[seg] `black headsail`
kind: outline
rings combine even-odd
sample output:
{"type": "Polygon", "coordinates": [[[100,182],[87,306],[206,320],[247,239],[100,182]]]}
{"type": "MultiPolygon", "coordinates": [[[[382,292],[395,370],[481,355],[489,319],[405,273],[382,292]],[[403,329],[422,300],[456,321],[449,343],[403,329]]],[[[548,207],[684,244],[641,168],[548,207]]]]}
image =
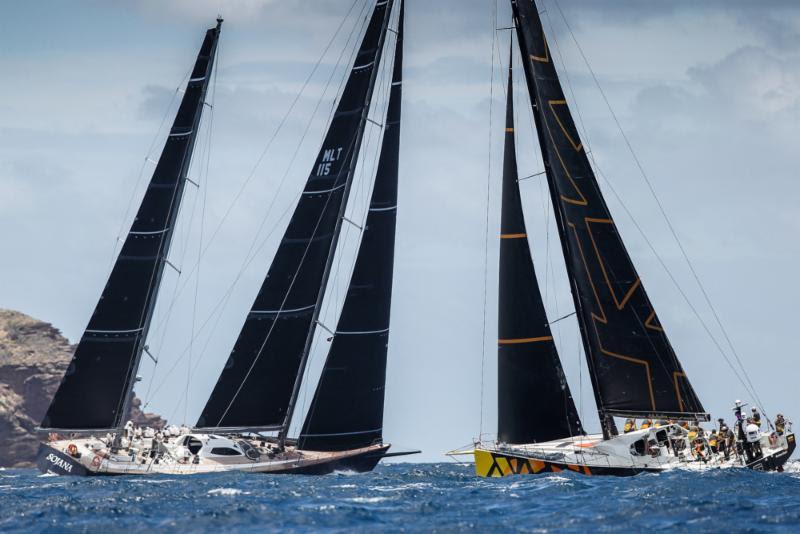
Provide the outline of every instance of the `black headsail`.
{"type": "Polygon", "coordinates": [[[198,428],[269,430],[284,430],[308,353],[339,232],[366,121],[393,0],[381,0],[376,3],[355,61],[315,164],[263,284],[213,391],[197,423],[198,428]]]}
{"type": "Polygon", "coordinates": [[[382,441],[383,409],[390,316],[397,202],[402,85],[403,8],[401,4],[391,86],[381,151],[371,199],[354,268],[334,337],[313,399],[299,437],[298,447],[307,450],[345,450],[365,447],[382,441]]]}
{"type": "Polygon", "coordinates": [[[214,61],[222,20],[218,19],[217,27],[208,30],[196,61],[183,98],[162,153],[133,223],[94,312],[41,425],[41,429],[88,430],[119,428],[127,415],[136,374],[152,316],[184,189],[214,61]]]}
{"type": "Polygon", "coordinates": [[[569,389],[551,332],[534,270],[521,203],[515,147],[512,68],[509,60],[508,91],[507,97],[501,219],[498,326],[498,441],[509,443],[529,443],[549,441],[583,434],[581,422],[569,389]]]}
{"type": "Polygon", "coordinates": [[[681,418],[707,417],[660,323],[608,209],[568,108],[543,30],[539,14],[532,0],[512,0],[518,39],[550,189],[583,341],[601,420],[606,434],[612,433],[613,416],[681,418]]]}

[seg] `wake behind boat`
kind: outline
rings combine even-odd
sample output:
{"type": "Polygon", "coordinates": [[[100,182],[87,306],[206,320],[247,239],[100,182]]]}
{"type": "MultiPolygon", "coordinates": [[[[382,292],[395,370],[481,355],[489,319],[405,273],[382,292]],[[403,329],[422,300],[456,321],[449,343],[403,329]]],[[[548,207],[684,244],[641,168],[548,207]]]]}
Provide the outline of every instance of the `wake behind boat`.
{"type": "Polygon", "coordinates": [[[139,429],[125,422],[142,354],[147,352],[146,340],[184,188],[214,62],[222,20],[208,30],[166,144],[140,208],[93,315],[39,430],[51,434],[38,452],[37,465],[42,471],[65,475],[188,474],[223,471],[322,474],[338,470],[371,471],[381,458],[413,453],[387,453],[390,445],[383,443],[383,411],[394,252],[401,109],[403,6],[393,11],[394,0],[377,0],[370,14],[362,20],[363,36],[316,160],[267,275],[195,428],[139,429]],[[361,240],[337,327],[329,330],[319,319],[344,221],[359,227],[361,240]],[[361,226],[344,216],[367,122],[380,126],[383,135],[369,209],[361,226]],[[329,350],[316,391],[297,440],[288,437],[317,325],[331,333],[329,350]],[[394,52],[386,79],[388,99],[384,124],[378,124],[369,114],[385,47],[394,52]],[[395,36],[394,45],[385,45],[389,32],[395,36]]]}
{"type": "Polygon", "coordinates": [[[509,61],[500,245],[498,332],[498,432],[496,441],[477,441],[469,451],[452,451],[451,455],[474,454],[476,474],[489,477],[570,470],[587,475],[626,475],[670,469],[748,468],[758,470],[780,470],[796,448],[795,437],[782,415],[761,432],[760,416],[754,408],[751,419],[743,415],[740,401],[735,404],[736,425],[731,429],[720,419],[719,430],[704,431],[699,424],[710,420],[668,338],[612,218],[574,122],[556,70],[534,0],[511,0],[515,31],[534,120],[546,176],[581,338],[602,429],[601,435],[586,435],[565,376],[534,271],[519,191],[514,128],[512,61],[509,61]],[[614,417],[627,419],[625,433],[619,434],[614,417]],[[645,423],[636,431],[635,418],[645,423]]]}

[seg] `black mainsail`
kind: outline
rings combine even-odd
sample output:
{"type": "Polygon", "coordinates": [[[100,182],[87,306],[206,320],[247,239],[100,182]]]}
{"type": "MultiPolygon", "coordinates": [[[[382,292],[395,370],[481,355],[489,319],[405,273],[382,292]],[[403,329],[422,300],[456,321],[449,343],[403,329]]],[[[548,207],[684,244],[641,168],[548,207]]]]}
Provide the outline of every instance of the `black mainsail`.
{"type": "Polygon", "coordinates": [[[613,416],[687,419],[707,417],[660,323],[608,209],[570,113],[546,40],[537,8],[532,0],[511,0],[518,39],[552,199],[585,350],[600,417],[606,434],[612,433],[613,416]]]}
{"type": "Polygon", "coordinates": [[[43,430],[108,430],[120,427],[127,416],[136,374],[152,317],[176,222],[204,106],[220,32],[222,19],[218,19],[217,26],[207,31],[171,130],[137,214],[95,309],[51,404],[41,424],[43,430]]]}
{"type": "Polygon", "coordinates": [[[512,66],[509,60],[502,194],[498,312],[498,441],[513,444],[543,442],[580,435],[584,433],[552,336],[534,269],[521,202],[515,146],[512,66]]]}
{"type": "Polygon", "coordinates": [[[389,20],[393,0],[380,0],[376,4],[316,162],[264,281],[236,342],[196,426],[205,429],[281,430],[284,435],[288,426],[319,313],[361,144],[389,20]]]}
{"type": "Polygon", "coordinates": [[[392,288],[398,181],[402,84],[403,5],[401,5],[398,26],[391,86],[382,144],[373,190],[355,264],[340,317],[317,388],[299,437],[298,449],[329,451],[355,449],[382,442],[383,411],[392,288]]]}

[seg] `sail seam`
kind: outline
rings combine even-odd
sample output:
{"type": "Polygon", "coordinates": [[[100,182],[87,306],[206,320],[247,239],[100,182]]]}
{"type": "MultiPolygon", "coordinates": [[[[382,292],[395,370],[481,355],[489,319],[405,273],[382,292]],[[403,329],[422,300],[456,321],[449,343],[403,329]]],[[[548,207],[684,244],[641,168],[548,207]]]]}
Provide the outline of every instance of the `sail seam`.
{"type": "Polygon", "coordinates": [[[293,313],[307,310],[315,308],[315,304],[311,305],[293,309],[264,310],[251,310],[250,314],[253,315],[253,314],[266,315],[272,314],[293,313]]]}
{"type": "Polygon", "coordinates": [[[170,229],[169,227],[161,230],[151,231],[130,231],[129,234],[132,235],[153,235],[162,234],[169,231],[170,229]]]}
{"type": "Polygon", "coordinates": [[[303,195],[321,194],[324,193],[332,192],[340,189],[344,187],[345,185],[346,184],[341,184],[341,185],[325,190],[303,191],[303,195]]]}
{"type": "Polygon", "coordinates": [[[308,433],[304,433],[300,436],[306,437],[313,436],[318,437],[335,436],[339,436],[354,435],[372,433],[382,431],[382,427],[374,429],[361,431],[346,432],[336,433],[313,433],[315,434],[308,433]]]}
{"type": "Polygon", "coordinates": [[[336,335],[362,335],[380,333],[384,333],[388,332],[390,328],[386,327],[388,328],[378,330],[364,331],[336,331],[336,335]]]}
{"type": "Polygon", "coordinates": [[[523,338],[499,339],[498,342],[501,345],[534,343],[537,342],[552,341],[554,337],[550,336],[539,336],[541,337],[523,338]]]}
{"type": "Polygon", "coordinates": [[[85,330],[85,333],[92,334],[117,333],[134,333],[142,331],[145,328],[141,327],[136,329],[126,330],[85,330]]]}

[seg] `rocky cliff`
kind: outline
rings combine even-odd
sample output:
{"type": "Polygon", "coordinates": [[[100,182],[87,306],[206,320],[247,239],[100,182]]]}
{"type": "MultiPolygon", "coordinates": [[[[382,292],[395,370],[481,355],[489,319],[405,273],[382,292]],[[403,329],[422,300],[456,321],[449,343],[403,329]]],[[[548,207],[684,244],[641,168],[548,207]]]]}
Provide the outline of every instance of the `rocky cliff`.
{"type": "MultiPolygon", "coordinates": [[[[0,466],[9,467],[32,466],[38,446],[38,441],[35,429],[46,411],[72,355],[74,349],[60,331],[49,324],[15,311],[0,310],[0,466]]],[[[158,415],[141,413],[141,401],[134,399],[131,419],[147,426],[161,427],[166,423],[158,415]]]]}

